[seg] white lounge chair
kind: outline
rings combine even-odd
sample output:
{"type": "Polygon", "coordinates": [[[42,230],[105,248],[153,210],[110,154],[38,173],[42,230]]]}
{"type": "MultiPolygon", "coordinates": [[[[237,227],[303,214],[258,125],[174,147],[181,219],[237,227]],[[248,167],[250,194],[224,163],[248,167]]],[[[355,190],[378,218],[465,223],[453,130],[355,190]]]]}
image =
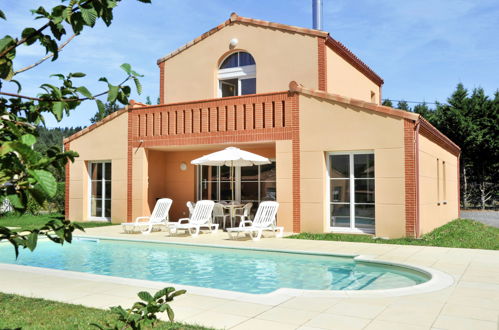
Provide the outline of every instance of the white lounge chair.
{"type": "Polygon", "coordinates": [[[236,239],[240,233],[249,234],[254,241],[258,240],[261,238],[263,231],[273,231],[277,237],[283,237],[283,227],[275,227],[275,220],[276,214],[280,203],[273,201],[263,201],[259,206],[256,214],[253,221],[249,220],[245,220],[240,223],[239,227],[229,228],[227,229],[230,239],[234,238],[233,233],[236,233],[236,239]]]}
{"type": "Polygon", "coordinates": [[[148,234],[152,231],[153,227],[164,226],[168,226],[169,216],[169,211],[172,204],[172,200],[168,198],[162,198],[157,201],[151,216],[147,216],[137,217],[134,222],[128,223],[122,223],[122,228],[125,233],[132,233],[140,231],[144,234],[148,234]],[[147,222],[143,220],[148,219],[147,222]]]}
{"type": "Polygon", "coordinates": [[[201,228],[208,228],[212,233],[217,232],[219,225],[212,222],[212,214],[214,205],[214,201],[204,200],[196,202],[191,218],[182,218],[176,223],[170,223],[170,232],[175,232],[179,230],[188,230],[190,235],[194,237],[198,236],[201,228]]]}

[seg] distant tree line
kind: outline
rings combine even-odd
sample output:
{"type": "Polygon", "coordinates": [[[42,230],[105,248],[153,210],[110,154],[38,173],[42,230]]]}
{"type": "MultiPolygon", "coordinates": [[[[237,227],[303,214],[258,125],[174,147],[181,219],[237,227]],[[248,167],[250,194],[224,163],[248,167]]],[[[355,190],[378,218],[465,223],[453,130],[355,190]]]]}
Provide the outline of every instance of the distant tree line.
{"type": "Polygon", "coordinates": [[[498,208],[499,202],[499,90],[495,92],[493,96],[487,96],[482,88],[476,88],[469,92],[462,84],[458,84],[455,90],[445,103],[437,103],[432,109],[425,103],[418,104],[411,108],[407,101],[398,101],[396,105],[388,99],[383,101],[383,105],[389,106],[403,110],[419,113],[444,134],[461,147],[461,205],[465,208],[474,208],[479,207],[483,209],[491,207],[498,208]]]}

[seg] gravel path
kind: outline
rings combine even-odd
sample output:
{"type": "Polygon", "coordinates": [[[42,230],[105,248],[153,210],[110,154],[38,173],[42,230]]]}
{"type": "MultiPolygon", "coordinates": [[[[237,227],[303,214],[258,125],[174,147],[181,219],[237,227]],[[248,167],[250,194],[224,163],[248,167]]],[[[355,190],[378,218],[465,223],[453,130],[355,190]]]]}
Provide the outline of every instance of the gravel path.
{"type": "Polygon", "coordinates": [[[466,210],[461,210],[461,218],[465,218],[475,220],[491,226],[499,228],[499,211],[484,211],[470,210],[464,211],[466,210]]]}

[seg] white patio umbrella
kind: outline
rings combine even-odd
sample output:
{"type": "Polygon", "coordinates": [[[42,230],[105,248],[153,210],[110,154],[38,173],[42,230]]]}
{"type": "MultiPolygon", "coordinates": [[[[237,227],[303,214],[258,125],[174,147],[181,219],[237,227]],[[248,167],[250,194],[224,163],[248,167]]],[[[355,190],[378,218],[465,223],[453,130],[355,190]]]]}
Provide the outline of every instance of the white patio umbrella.
{"type": "Polygon", "coordinates": [[[231,184],[232,198],[234,201],[233,176],[233,168],[236,167],[271,164],[269,159],[265,157],[246,151],[240,149],[235,147],[229,147],[223,150],[206,155],[191,161],[191,164],[197,165],[214,166],[229,166],[231,169],[230,177],[231,175],[231,184]]]}

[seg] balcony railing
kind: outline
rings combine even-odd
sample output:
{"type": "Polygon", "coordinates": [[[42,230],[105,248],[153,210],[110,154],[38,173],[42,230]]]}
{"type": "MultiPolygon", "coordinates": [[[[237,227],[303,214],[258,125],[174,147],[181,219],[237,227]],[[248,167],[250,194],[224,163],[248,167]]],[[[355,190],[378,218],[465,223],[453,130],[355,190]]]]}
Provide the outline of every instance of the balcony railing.
{"type": "Polygon", "coordinates": [[[286,128],[291,128],[292,120],[292,106],[293,98],[288,92],[262,94],[180,103],[134,108],[131,112],[133,140],[152,140],[167,139],[171,137],[179,137],[183,135],[196,136],[211,136],[209,133],[232,132],[242,133],[280,131],[286,128]]]}

